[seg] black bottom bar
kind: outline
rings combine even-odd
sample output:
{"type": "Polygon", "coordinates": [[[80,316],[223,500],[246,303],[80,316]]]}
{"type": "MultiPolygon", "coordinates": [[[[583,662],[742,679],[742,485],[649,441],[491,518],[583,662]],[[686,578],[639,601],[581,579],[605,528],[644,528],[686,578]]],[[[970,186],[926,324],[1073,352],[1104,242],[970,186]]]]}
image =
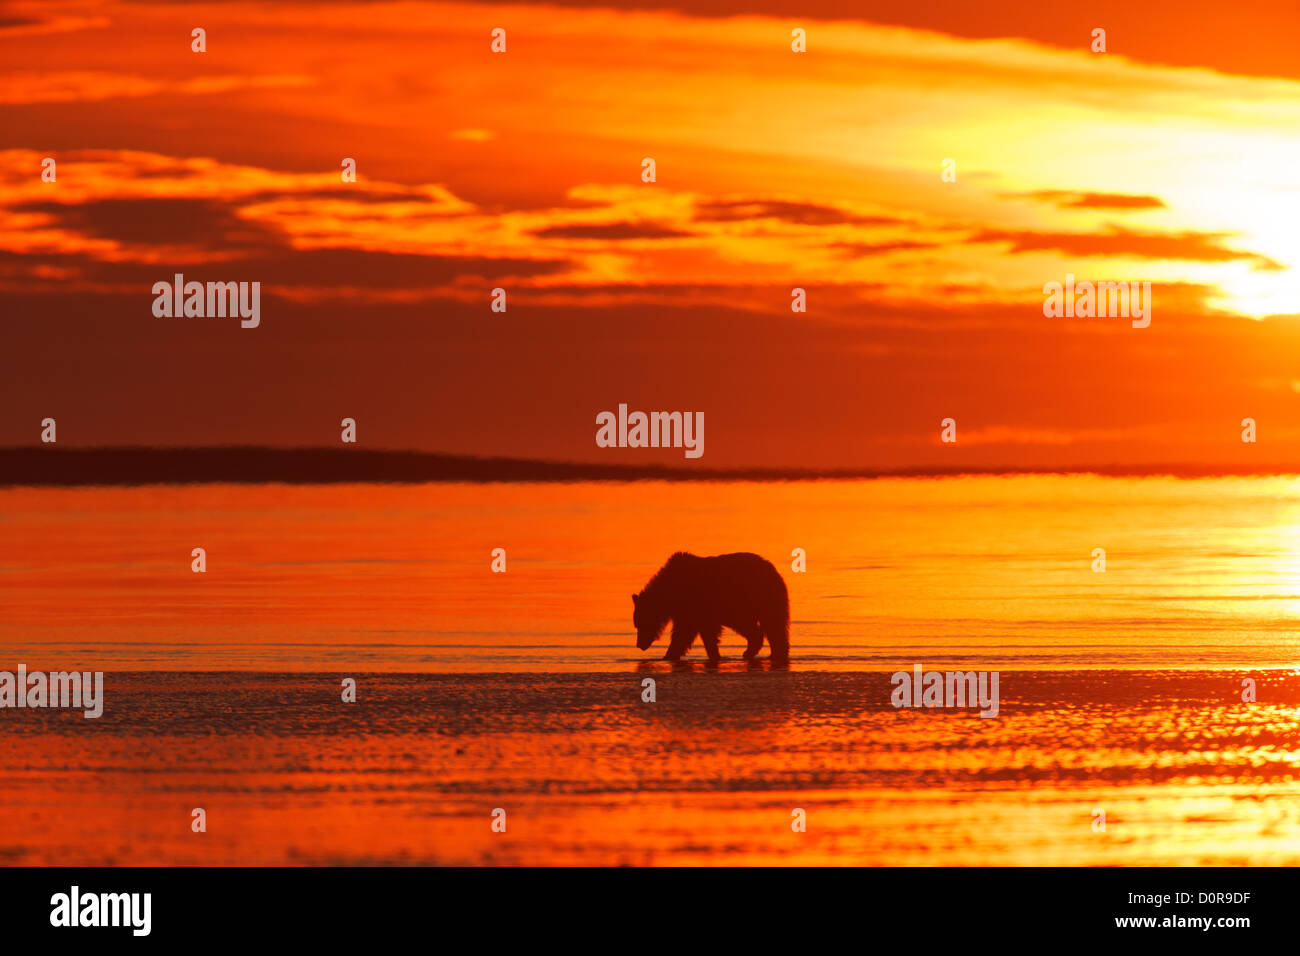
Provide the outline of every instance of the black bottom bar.
{"type": "Polygon", "coordinates": [[[1279,933],[1293,922],[1294,872],[1283,869],[349,869],[218,868],[200,869],[14,869],[0,871],[0,915],[7,943],[19,938],[84,943],[98,940],[147,945],[195,942],[269,942],[339,944],[350,939],[372,945],[418,938],[427,942],[550,945],[561,939],[613,945],[667,944],[662,932],[691,927],[729,939],[749,936],[771,945],[774,933],[813,945],[846,935],[863,943],[885,940],[942,946],[1128,937],[1143,944],[1182,942],[1194,936],[1228,947],[1258,932],[1279,933]],[[118,921],[118,926],[53,926],[50,917],[70,924],[73,886],[77,886],[78,921],[118,921]],[[144,925],[144,896],[104,899],[103,895],[149,893],[148,935],[135,935],[144,925]]]}

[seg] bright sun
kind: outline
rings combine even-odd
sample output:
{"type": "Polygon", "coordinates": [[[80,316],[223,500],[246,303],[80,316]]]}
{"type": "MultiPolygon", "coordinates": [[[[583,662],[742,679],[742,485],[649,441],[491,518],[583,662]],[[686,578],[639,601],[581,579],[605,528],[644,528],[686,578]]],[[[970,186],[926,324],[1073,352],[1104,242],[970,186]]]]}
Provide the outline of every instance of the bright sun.
{"type": "Polygon", "coordinates": [[[1253,270],[1245,264],[1237,264],[1241,267],[1232,275],[1220,278],[1216,283],[1223,295],[1211,298],[1210,306],[1253,318],[1263,318],[1268,316],[1300,314],[1300,270],[1289,268],[1282,271],[1267,271],[1253,270]]]}

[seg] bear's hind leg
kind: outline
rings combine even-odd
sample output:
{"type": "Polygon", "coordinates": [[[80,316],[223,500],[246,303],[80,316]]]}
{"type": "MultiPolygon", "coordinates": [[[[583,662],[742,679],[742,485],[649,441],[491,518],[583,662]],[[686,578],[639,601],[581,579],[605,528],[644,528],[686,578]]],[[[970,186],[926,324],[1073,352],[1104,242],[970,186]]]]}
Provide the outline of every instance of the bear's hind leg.
{"type": "Polygon", "coordinates": [[[708,654],[709,660],[713,662],[720,662],[719,641],[721,630],[721,625],[706,625],[701,629],[700,636],[708,654]]]}
{"type": "Polygon", "coordinates": [[[765,628],[770,651],[770,660],[774,663],[787,663],[789,658],[789,630],[788,623],[780,623],[765,628]]]}
{"type": "Polygon", "coordinates": [[[691,647],[698,632],[698,628],[693,625],[688,625],[674,621],[669,647],[665,655],[664,660],[677,661],[691,647]]]}

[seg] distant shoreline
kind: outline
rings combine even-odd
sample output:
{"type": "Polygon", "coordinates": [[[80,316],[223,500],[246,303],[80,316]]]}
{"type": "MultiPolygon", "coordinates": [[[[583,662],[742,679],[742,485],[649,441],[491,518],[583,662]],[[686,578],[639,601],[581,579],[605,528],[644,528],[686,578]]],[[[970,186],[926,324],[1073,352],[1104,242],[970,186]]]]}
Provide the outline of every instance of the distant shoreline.
{"type": "Polygon", "coordinates": [[[1144,465],[1090,465],[1031,468],[990,466],[824,469],[802,468],[718,468],[631,464],[599,464],[498,457],[478,457],[413,451],[342,448],[277,448],[246,446],[177,448],[116,447],[74,449],[30,446],[0,448],[0,487],[31,486],[79,486],[220,483],[277,483],[300,484],[469,482],[476,483],[683,481],[740,482],[818,481],[989,476],[1089,474],[1114,477],[1166,477],[1185,478],[1289,476],[1300,473],[1300,466],[1144,465]]]}

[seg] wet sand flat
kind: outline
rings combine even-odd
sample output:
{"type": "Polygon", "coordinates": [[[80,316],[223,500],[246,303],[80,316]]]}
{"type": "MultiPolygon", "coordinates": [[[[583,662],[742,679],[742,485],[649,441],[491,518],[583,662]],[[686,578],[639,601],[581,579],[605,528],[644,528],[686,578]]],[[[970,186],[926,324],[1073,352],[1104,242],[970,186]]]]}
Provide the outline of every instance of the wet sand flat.
{"type": "Polygon", "coordinates": [[[734,863],[929,865],[1048,864],[1295,864],[1300,860],[1300,768],[1292,729],[1300,694],[1294,672],[1011,671],[1000,674],[1000,717],[981,720],[973,710],[895,709],[887,672],[756,671],[728,663],[715,672],[700,665],[635,667],[622,674],[357,674],[358,702],[341,702],[341,674],[108,673],[105,715],[97,721],[55,710],[6,710],[0,720],[0,859],[9,864],[717,864],[734,863]],[[1257,680],[1258,703],[1240,701],[1241,678],[1257,680]],[[190,832],[191,809],[207,810],[208,832],[190,832]],[[656,680],[656,702],[641,701],[644,678],[656,680]],[[491,814],[506,811],[506,833],[491,832],[491,814]],[[807,813],[806,833],[790,829],[794,810],[807,813]],[[1106,810],[1106,832],[1091,827],[1095,808],[1106,810]]]}

